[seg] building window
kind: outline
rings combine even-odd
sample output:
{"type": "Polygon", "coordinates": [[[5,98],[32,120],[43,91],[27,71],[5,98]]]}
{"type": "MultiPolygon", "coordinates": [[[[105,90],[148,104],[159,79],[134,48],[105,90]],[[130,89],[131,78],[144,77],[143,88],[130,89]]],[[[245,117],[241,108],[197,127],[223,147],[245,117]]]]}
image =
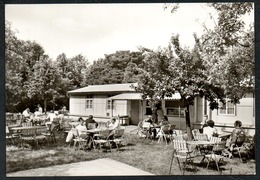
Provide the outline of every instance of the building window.
{"type": "Polygon", "coordinates": [[[93,107],[93,96],[91,95],[87,95],[86,98],[86,102],[85,100],[86,104],[85,105],[86,109],[92,109],[93,107]]]}
{"type": "Polygon", "coordinates": [[[147,102],[146,100],[146,110],[145,115],[152,115],[152,111],[151,107],[148,100],[147,102]]]}
{"type": "Polygon", "coordinates": [[[166,115],[169,116],[184,117],[185,108],[183,102],[179,100],[173,100],[171,101],[165,101],[165,103],[166,115]]]}
{"type": "Polygon", "coordinates": [[[231,104],[231,100],[226,100],[226,103],[224,104],[221,102],[219,102],[219,110],[218,108],[219,115],[235,115],[235,106],[232,102],[231,104]]]}
{"type": "Polygon", "coordinates": [[[111,100],[107,100],[107,110],[110,110],[111,108],[111,100]]]}

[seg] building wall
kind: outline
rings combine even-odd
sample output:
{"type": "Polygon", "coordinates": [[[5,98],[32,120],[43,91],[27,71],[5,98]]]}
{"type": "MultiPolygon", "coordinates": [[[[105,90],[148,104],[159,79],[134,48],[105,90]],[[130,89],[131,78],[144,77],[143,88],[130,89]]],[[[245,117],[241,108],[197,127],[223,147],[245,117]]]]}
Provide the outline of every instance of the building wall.
{"type": "Polygon", "coordinates": [[[212,113],[212,119],[218,124],[222,124],[229,125],[233,126],[233,125],[236,120],[240,120],[242,123],[244,127],[251,127],[255,125],[254,108],[254,99],[252,95],[253,94],[247,94],[247,96],[241,99],[239,104],[236,104],[236,108],[235,115],[220,115],[218,112],[218,110],[213,110],[212,113]]]}
{"type": "Polygon", "coordinates": [[[113,116],[116,116],[120,115],[121,116],[130,115],[129,104],[127,101],[128,100],[114,100],[114,107],[113,116]]]}

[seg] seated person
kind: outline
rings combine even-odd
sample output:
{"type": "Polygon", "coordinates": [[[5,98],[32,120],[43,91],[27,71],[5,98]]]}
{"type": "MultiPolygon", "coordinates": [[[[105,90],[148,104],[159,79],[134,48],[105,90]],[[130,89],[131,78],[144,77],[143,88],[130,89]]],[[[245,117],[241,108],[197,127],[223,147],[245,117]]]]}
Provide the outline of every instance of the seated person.
{"type": "Polygon", "coordinates": [[[42,113],[38,110],[40,109],[36,108],[34,114],[36,116],[40,116],[42,113]]]}
{"type": "Polygon", "coordinates": [[[162,121],[158,124],[161,126],[168,125],[170,125],[170,121],[169,123],[168,118],[167,116],[163,116],[163,117],[162,121]]]}
{"type": "Polygon", "coordinates": [[[98,127],[98,123],[94,120],[92,115],[90,115],[86,121],[86,128],[89,129],[90,129],[89,124],[90,123],[95,123],[96,124],[95,127],[96,129],[98,127]]]}
{"type": "Polygon", "coordinates": [[[112,121],[109,121],[107,126],[109,130],[116,130],[114,129],[119,128],[119,124],[114,117],[110,120],[112,121]]]}
{"type": "MultiPolygon", "coordinates": [[[[156,128],[154,128],[150,127],[149,132],[150,134],[154,134],[153,135],[154,140],[156,138],[157,132],[156,128]]],[[[155,125],[152,119],[152,117],[150,114],[147,119],[143,120],[143,122],[147,122],[151,124],[151,125],[155,125]]]]}
{"type": "Polygon", "coordinates": [[[164,131],[164,133],[171,134],[174,132],[170,129],[171,125],[169,121],[168,122],[168,117],[167,116],[163,116],[163,118],[159,125],[160,125],[161,129],[165,130],[164,131]]]}
{"type": "Polygon", "coordinates": [[[30,114],[30,109],[28,108],[26,108],[23,112],[22,114],[25,119],[26,122],[29,122],[30,120],[31,112],[30,114]]]}
{"type": "Polygon", "coordinates": [[[242,126],[242,122],[238,120],[236,121],[235,121],[234,125],[235,129],[232,132],[230,138],[230,151],[233,151],[233,149],[235,145],[240,146],[245,142],[246,136],[244,130],[240,127],[242,126]]]}
{"type": "Polygon", "coordinates": [[[206,134],[208,138],[208,139],[213,136],[217,136],[218,135],[218,131],[217,130],[214,126],[215,125],[213,120],[208,120],[207,122],[207,126],[203,128],[203,134],[206,134]]]}
{"type": "Polygon", "coordinates": [[[48,114],[46,119],[50,121],[45,123],[47,125],[49,125],[53,122],[54,118],[58,118],[58,115],[55,111],[55,114],[53,110],[51,110],[48,114]]]}
{"type": "Polygon", "coordinates": [[[85,125],[84,121],[82,117],[79,117],[78,121],[79,121],[80,124],[79,124],[75,127],[78,131],[79,137],[83,138],[87,138],[87,134],[86,133],[87,129],[85,125]]]}
{"type": "Polygon", "coordinates": [[[87,138],[87,132],[86,134],[87,129],[84,123],[84,121],[82,117],[79,117],[78,120],[79,124],[75,126],[76,125],[72,125],[72,127],[70,131],[69,131],[67,136],[66,138],[66,142],[71,142],[74,138],[78,136],[79,137],[85,139],[87,138]]]}
{"type": "Polygon", "coordinates": [[[108,122],[107,127],[110,131],[109,138],[110,139],[112,139],[116,129],[117,129],[121,126],[119,124],[113,116],[111,120],[111,121],[108,122]]]}

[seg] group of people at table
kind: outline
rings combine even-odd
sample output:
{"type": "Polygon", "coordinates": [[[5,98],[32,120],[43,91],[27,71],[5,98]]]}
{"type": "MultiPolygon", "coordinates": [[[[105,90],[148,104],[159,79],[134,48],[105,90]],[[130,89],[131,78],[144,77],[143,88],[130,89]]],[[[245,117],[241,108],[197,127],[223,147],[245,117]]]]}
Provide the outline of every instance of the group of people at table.
{"type": "MultiPolygon", "coordinates": [[[[75,123],[71,123],[72,128],[71,129],[68,133],[67,137],[66,138],[66,142],[70,144],[73,140],[76,137],[84,139],[88,140],[87,141],[88,148],[90,149],[92,145],[91,138],[93,138],[94,133],[87,133],[94,129],[98,129],[97,128],[100,130],[99,124],[94,120],[92,115],[88,115],[90,116],[85,120],[81,117],[78,118],[78,123],[74,124],[75,123]],[[93,124],[94,126],[94,127],[92,126],[93,124]]],[[[112,138],[115,132],[115,130],[120,128],[120,125],[118,121],[116,121],[116,118],[112,117],[110,121],[109,121],[105,124],[105,128],[109,130],[110,131],[109,136],[108,138],[112,138]]]]}
{"type": "MultiPolygon", "coordinates": [[[[238,120],[237,119],[234,123],[234,128],[229,137],[229,138],[226,139],[227,152],[231,158],[233,150],[236,145],[239,146],[240,146],[245,142],[246,138],[246,134],[244,130],[242,128],[242,122],[238,120]]],[[[202,130],[204,131],[202,133],[207,135],[208,139],[211,137],[218,137],[219,135],[217,128],[214,127],[215,124],[213,120],[208,120],[204,126],[202,130]]]]}
{"type": "MultiPolygon", "coordinates": [[[[228,146],[229,154],[231,156],[235,145],[241,146],[245,141],[246,140],[246,136],[245,132],[242,127],[242,122],[238,120],[237,119],[234,123],[234,129],[226,140],[226,146],[228,146]]],[[[159,136],[161,136],[157,133],[161,131],[157,130],[161,128],[164,126],[169,126],[171,125],[169,121],[168,120],[167,116],[163,116],[161,122],[160,120],[159,124],[155,124],[152,119],[152,116],[148,116],[148,118],[142,121],[144,122],[140,123],[142,124],[146,122],[150,123],[152,128],[149,129],[150,133],[152,134],[154,139],[159,136]]],[[[219,133],[217,129],[213,120],[209,120],[203,125],[202,132],[202,133],[207,135],[208,139],[209,139],[212,137],[218,137],[219,135],[219,133]]],[[[173,133],[171,129],[169,133],[171,134],[173,133]]]]}
{"type": "Polygon", "coordinates": [[[30,112],[30,110],[31,109],[27,108],[22,112],[22,122],[31,122],[33,126],[34,125],[38,125],[36,124],[42,125],[47,124],[45,125],[50,125],[55,119],[55,118],[59,119],[59,123],[62,124],[61,121],[62,121],[64,117],[64,113],[60,113],[62,112],[66,112],[66,108],[65,106],[59,111],[55,111],[55,112],[52,110],[46,114],[42,112],[44,111],[39,103],[36,108],[34,113],[30,112]]]}

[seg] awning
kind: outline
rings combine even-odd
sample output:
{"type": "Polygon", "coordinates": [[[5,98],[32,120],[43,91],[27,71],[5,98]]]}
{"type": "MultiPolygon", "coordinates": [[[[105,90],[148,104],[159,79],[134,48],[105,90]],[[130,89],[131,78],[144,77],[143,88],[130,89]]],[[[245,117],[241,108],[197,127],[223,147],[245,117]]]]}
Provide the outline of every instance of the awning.
{"type": "MultiPolygon", "coordinates": [[[[142,93],[121,93],[123,94],[116,95],[109,98],[109,99],[116,100],[142,100],[142,93]]],[[[174,94],[170,97],[166,97],[163,99],[168,100],[172,100],[181,99],[181,97],[179,93],[176,93],[174,94]]]]}
{"type": "Polygon", "coordinates": [[[116,100],[141,100],[142,98],[142,93],[121,93],[123,94],[116,95],[109,98],[109,99],[116,100]]]}

